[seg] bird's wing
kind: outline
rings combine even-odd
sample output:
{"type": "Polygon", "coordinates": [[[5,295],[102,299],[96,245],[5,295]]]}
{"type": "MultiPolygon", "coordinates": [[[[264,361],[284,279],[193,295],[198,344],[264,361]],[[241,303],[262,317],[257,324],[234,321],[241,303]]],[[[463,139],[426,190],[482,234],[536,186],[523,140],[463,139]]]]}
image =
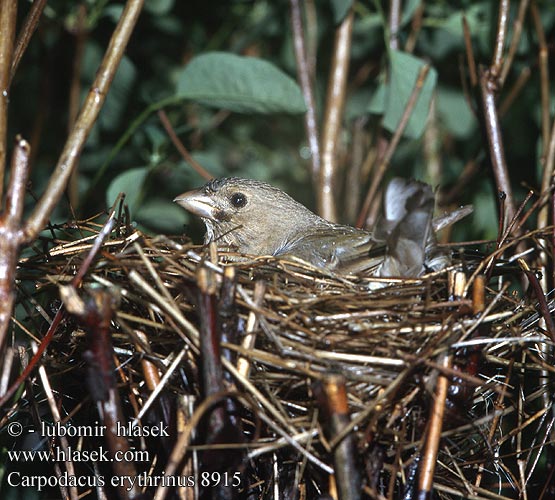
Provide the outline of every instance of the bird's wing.
{"type": "Polygon", "coordinates": [[[345,274],[372,274],[382,262],[385,254],[385,248],[382,244],[377,246],[375,241],[372,237],[371,233],[346,226],[332,225],[328,227],[321,227],[290,242],[275,254],[281,256],[293,256],[301,259],[317,267],[324,268],[330,271],[345,274]]]}

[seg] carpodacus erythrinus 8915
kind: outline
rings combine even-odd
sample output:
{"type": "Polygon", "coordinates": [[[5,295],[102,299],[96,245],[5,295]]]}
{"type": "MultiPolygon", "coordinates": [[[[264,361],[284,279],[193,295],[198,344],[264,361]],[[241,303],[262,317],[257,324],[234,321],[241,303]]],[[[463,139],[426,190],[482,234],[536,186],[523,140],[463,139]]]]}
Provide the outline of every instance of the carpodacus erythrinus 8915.
{"type": "Polygon", "coordinates": [[[264,182],[238,178],[224,178],[210,181],[202,188],[179,195],[174,201],[203,220],[206,227],[205,243],[216,241],[218,245],[230,248],[240,253],[253,255],[294,256],[315,266],[329,271],[347,274],[371,274],[377,276],[417,276],[428,270],[438,270],[449,264],[449,257],[437,247],[432,224],[434,197],[431,187],[418,181],[407,181],[397,178],[388,185],[384,199],[384,214],[372,232],[330,222],[316,215],[282,191],[264,182]]]}

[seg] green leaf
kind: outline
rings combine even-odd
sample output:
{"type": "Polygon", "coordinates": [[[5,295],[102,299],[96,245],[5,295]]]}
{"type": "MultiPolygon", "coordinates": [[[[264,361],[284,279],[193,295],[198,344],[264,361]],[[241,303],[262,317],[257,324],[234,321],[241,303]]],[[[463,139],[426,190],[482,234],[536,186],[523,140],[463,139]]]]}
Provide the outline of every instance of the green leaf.
{"type": "Polygon", "coordinates": [[[353,0],[330,0],[332,9],[334,22],[336,25],[342,22],[346,16],[353,4],[353,0]]]}
{"type": "Polygon", "coordinates": [[[132,215],[133,215],[138,207],[142,192],[143,184],[149,171],[148,167],[140,167],[127,170],[113,179],[107,190],[106,197],[107,206],[111,206],[120,192],[126,193],[125,203],[128,205],[132,215]]]}
{"type": "Polygon", "coordinates": [[[374,114],[384,114],[386,107],[386,103],[388,96],[388,87],[381,81],[373,94],[369,102],[367,109],[368,112],[374,114]]]}
{"type": "Polygon", "coordinates": [[[211,52],[193,58],[178,76],[177,91],[178,97],[190,99],[208,106],[227,109],[231,111],[246,113],[302,113],[306,111],[304,100],[299,87],[294,80],[269,62],[253,57],[245,57],[223,52],[211,52]]]}
{"type": "Polygon", "coordinates": [[[149,202],[142,203],[135,215],[135,219],[140,223],[160,233],[178,233],[183,232],[183,227],[189,220],[189,214],[182,208],[173,202],[166,200],[153,200],[149,202]]]}
{"type": "Polygon", "coordinates": [[[156,15],[164,15],[168,14],[174,5],[174,0],[150,0],[146,2],[144,6],[145,10],[151,14],[156,15]]]}
{"type": "Polygon", "coordinates": [[[113,131],[121,126],[121,120],[123,116],[130,97],[132,89],[135,83],[137,75],[137,70],[129,58],[125,54],[121,61],[109,91],[106,97],[105,103],[99,117],[99,122],[102,128],[106,130],[113,131]]]}
{"type": "MultiPolygon", "coordinates": [[[[413,91],[420,71],[425,65],[424,61],[409,54],[400,51],[392,50],[390,54],[390,81],[383,124],[386,129],[393,133],[397,128],[413,91]]],[[[429,113],[431,98],[437,82],[437,72],[432,67],[427,76],[404,132],[404,137],[416,138],[420,137],[424,130],[429,113]]]]}
{"type": "Polygon", "coordinates": [[[476,130],[477,122],[476,118],[469,107],[468,103],[462,92],[439,86],[437,96],[437,112],[440,119],[450,133],[459,138],[467,138],[476,130]]]}

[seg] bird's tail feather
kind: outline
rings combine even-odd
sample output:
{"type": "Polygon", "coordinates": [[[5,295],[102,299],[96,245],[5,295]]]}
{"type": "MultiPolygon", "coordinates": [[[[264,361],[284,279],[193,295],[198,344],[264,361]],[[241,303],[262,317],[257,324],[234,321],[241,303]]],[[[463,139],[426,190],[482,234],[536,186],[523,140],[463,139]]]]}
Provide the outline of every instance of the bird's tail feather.
{"type": "Polygon", "coordinates": [[[377,274],[381,276],[418,276],[426,267],[435,268],[441,268],[448,264],[448,256],[437,248],[434,232],[432,226],[432,219],[435,201],[432,189],[429,185],[418,181],[396,178],[391,181],[386,190],[384,201],[384,212],[381,220],[376,225],[375,238],[384,242],[387,248],[386,256],[377,274]]]}

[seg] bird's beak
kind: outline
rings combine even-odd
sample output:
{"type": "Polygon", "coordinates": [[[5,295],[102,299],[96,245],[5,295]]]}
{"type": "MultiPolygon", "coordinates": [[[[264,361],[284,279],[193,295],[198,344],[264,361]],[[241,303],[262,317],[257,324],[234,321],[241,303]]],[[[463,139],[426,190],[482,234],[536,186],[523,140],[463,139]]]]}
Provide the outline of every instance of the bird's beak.
{"type": "Polygon", "coordinates": [[[173,201],[177,203],[184,208],[195,215],[204,218],[215,220],[215,216],[217,211],[213,199],[202,192],[202,190],[194,190],[183,193],[177,196],[173,201]]]}

